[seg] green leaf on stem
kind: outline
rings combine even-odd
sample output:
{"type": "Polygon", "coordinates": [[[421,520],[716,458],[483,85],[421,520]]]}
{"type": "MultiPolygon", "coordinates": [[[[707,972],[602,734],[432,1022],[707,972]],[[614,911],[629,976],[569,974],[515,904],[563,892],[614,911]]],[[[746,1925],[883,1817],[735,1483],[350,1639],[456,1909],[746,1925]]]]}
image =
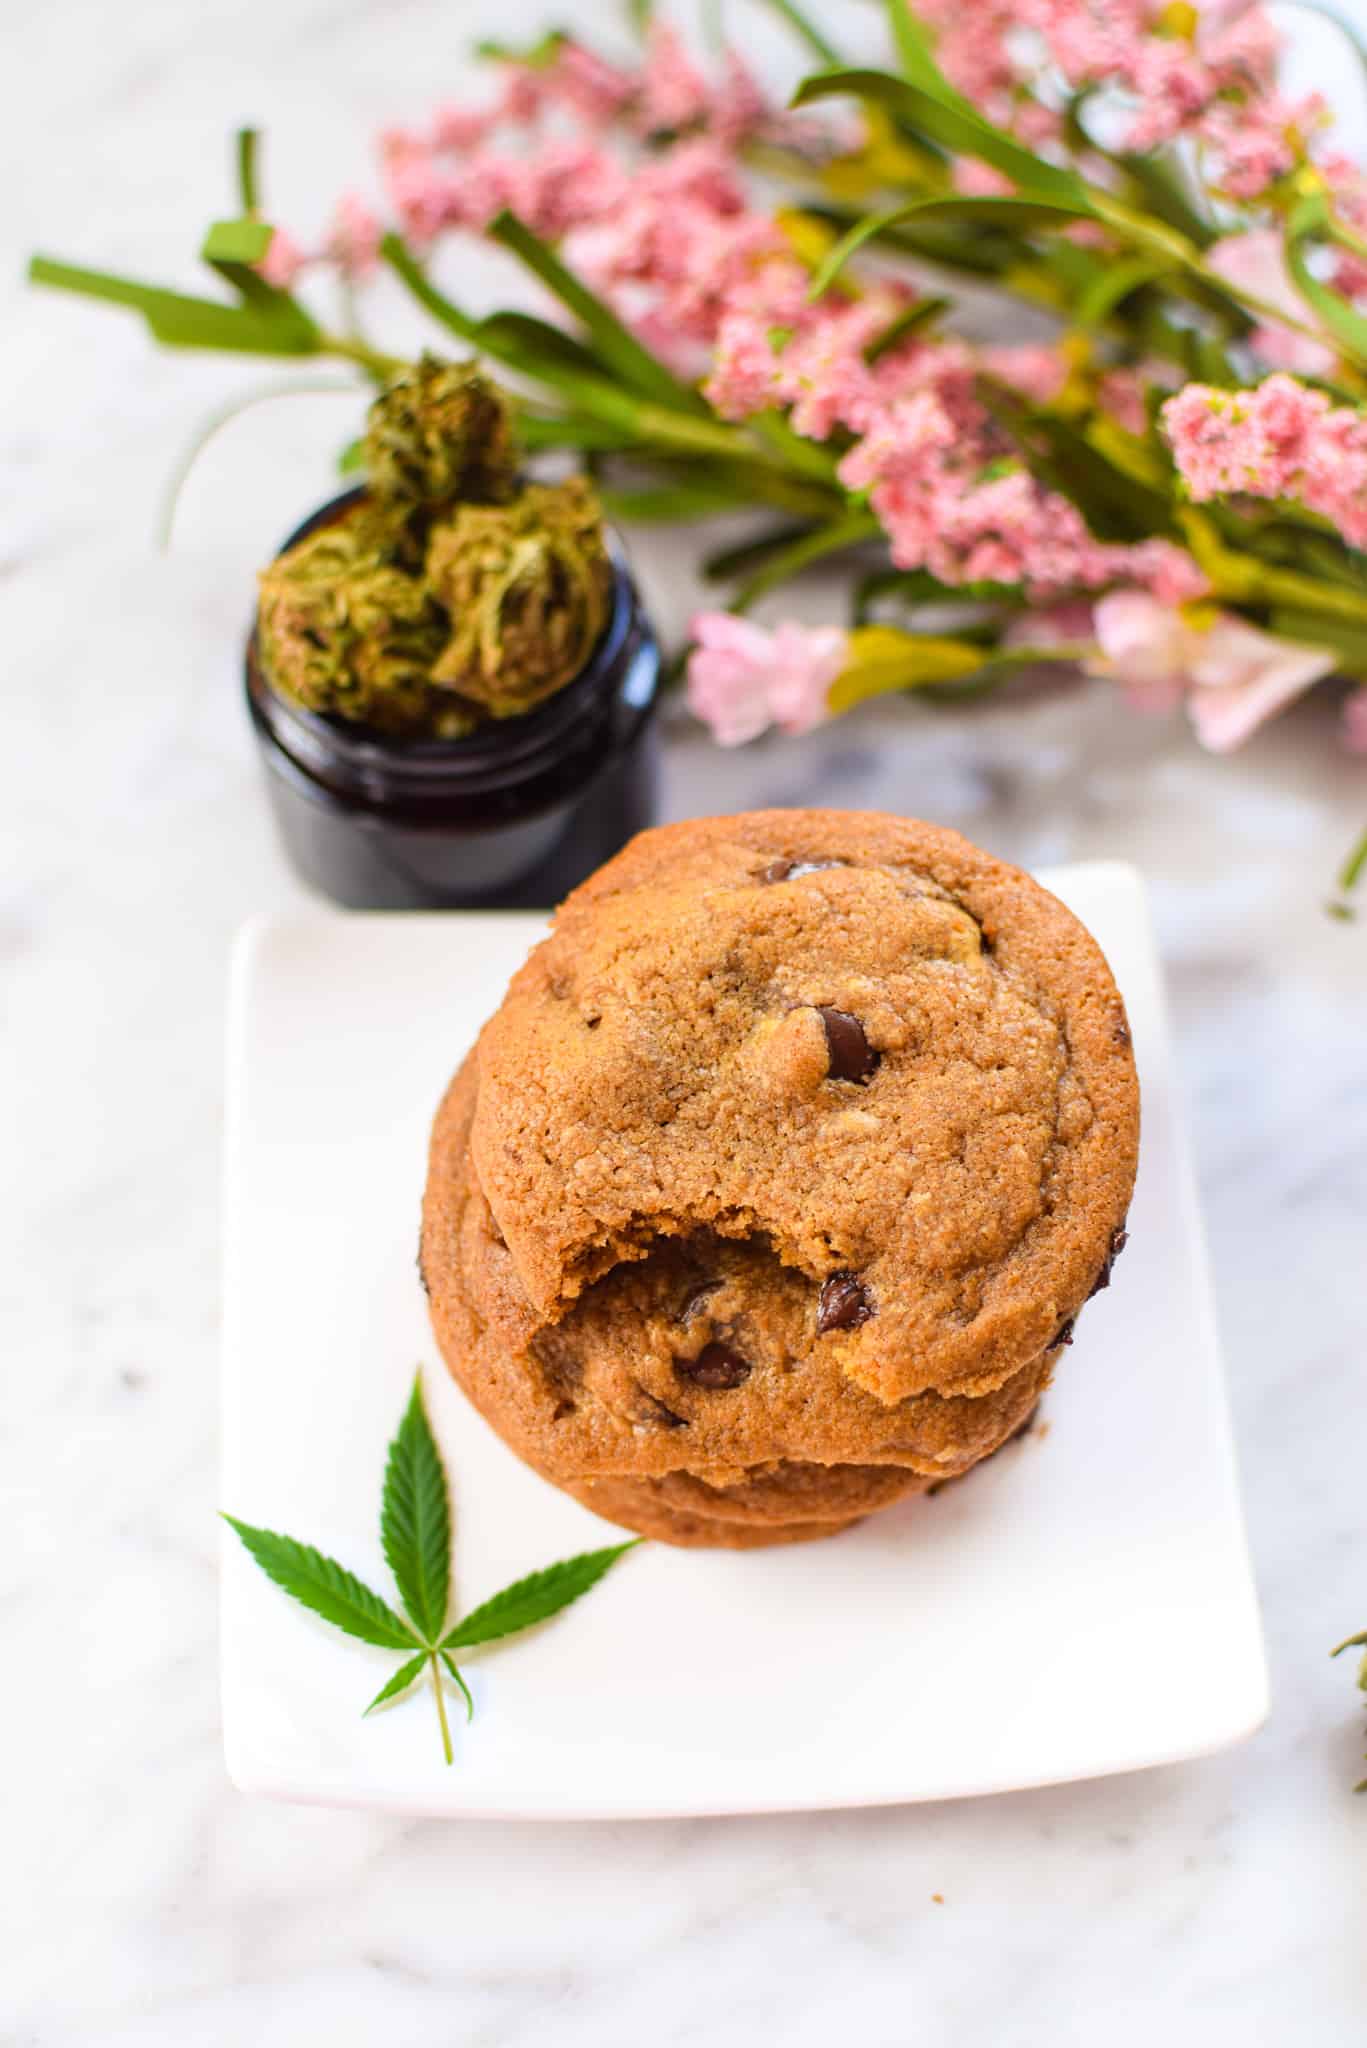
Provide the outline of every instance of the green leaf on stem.
{"type": "Polygon", "coordinates": [[[409,1405],[389,1449],[382,1494],[381,1536],[384,1553],[410,1620],[424,1641],[434,1642],[446,1625],[450,1593],[451,1522],[446,1477],[425,1413],[420,1375],[415,1378],[409,1405]]]}
{"type": "Polygon", "coordinates": [[[734,612],[744,612],[770,591],[824,557],[876,539],[881,533],[880,523],[870,512],[854,511],[842,518],[803,534],[784,546],[770,552],[765,561],[734,595],[729,608],[734,612]]]}
{"type": "Polygon", "coordinates": [[[1324,196],[1314,195],[1301,202],[1287,219],[1284,235],[1287,268],[1299,292],[1344,354],[1360,366],[1367,366],[1367,318],[1355,310],[1346,299],[1313,274],[1306,259],[1315,242],[1335,239],[1335,225],[1324,196]]]}
{"type": "Polygon", "coordinates": [[[1094,210],[1087,185],[1075,171],[1049,163],[982,118],[951,86],[928,56],[918,70],[918,83],[872,69],[834,69],[815,74],[801,82],[791,104],[801,106],[835,96],[853,96],[882,106],[950,150],[985,161],[1014,181],[1026,195],[1046,197],[1077,206],[1084,215],[1094,210]]]}
{"type": "Polygon", "coordinates": [[[231,1515],[223,1515],[262,1570],[295,1600],[349,1635],[381,1647],[411,1650],[417,1642],[413,1632],[378,1595],[338,1562],[312,1547],[289,1537],[239,1521],[231,1515]]]}
{"type": "Polygon", "coordinates": [[[468,1686],[462,1674],[447,1652],[440,1650],[439,1655],[441,1663],[463,1696],[467,1715],[467,1724],[473,1720],[474,1705],[468,1686]]]}
{"type": "Polygon", "coordinates": [[[423,1675],[428,1662],[428,1652],[423,1651],[399,1667],[362,1712],[364,1718],[405,1691],[423,1675]]]}
{"type": "Polygon", "coordinates": [[[337,455],[337,473],[342,476],[354,475],[364,471],[366,461],[365,442],[363,437],[348,442],[337,455]]]}
{"type": "Polygon", "coordinates": [[[442,1638],[440,1650],[447,1651],[483,1644],[526,1629],[558,1613],[596,1585],[611,1567],[641,1540],[637,1539],[619,1545],[582,1553],[512,1583],[471,1612],[442,1638]]]}
{"type": "Polygon", "coordinates": [[[868,241],[904,225],[925,222],[971,222],[1023,233],[1042,226],[1059,228],[1093,215],[1093,209],[1084,201],[1046,197],[958,196],[912,201],[866,217],[855,224],[830,251],[813,276],[808,295],[815,300],[828,289],[858,250],[868,241]]]}
{"type": "Polygon", "coordinates": [[[283,317],[275,304],[223,304],[37,255],[30,260],[29,281],[129,308],[143,317],[154,339],[169,347],[222,349],[231,352],[292,356],[320,353],[322,344],[317,327],[288,299],[296,317],[283,317]]]}
{"type": "Polygon", "coordinates": [[[698,393],[680,381],[627,329],[610,307],[564,264],[556,252],[515,215],[505,210],[495,217],[488,230],[488,237],[515,254],[583,325],[603,363],[630,386],[660,404],[696,414],[708,415],[709,409],[698,393]]]}

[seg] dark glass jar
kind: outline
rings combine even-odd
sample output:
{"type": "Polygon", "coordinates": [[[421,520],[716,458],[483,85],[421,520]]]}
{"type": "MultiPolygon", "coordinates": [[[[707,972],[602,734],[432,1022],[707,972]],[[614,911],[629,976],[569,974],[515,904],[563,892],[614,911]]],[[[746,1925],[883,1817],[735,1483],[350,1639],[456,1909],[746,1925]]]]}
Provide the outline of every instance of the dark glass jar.
{"type": "MultiPolygon", "coordinates": [[[[461,740],[403,740],[305,709],[273,690],[260,667],[254,631],[246,656],[246,693],[277,827],[292,864],[304,880],[343,906],[372,909],[539,907],[555,903],[653,819],[657,743],[653,715],[660,670],[659,646],[618,545],[613,544],[614,598],[611,617],[591,661],[578,677],[529,714],[490,723],[461,740]]],[[[289,537],[286,548],[341,516],[362,494],[353,490],[324,507],[289,537]]]]}

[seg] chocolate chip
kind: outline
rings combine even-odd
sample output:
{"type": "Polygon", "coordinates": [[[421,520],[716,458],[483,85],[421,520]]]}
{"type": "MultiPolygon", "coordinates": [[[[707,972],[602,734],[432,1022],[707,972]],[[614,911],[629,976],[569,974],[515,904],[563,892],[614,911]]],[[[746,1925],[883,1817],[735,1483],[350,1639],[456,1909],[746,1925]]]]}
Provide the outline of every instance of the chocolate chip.
{"type": "Polygon", "coordinates": [[[1074,1336],[1075,1318],[1069,1318],[1063,1323],[1050,1344],[1049,1349],[1056,1349],[1071,1345],[1074,1336]]]}
{"type": "Polygon", "coordinates": [[[732,1389],[742,1384],[750,1375],[752,1367],[740,1354],[720,1342],[713,1341],[706,1344],[695,1359],[674,1359],[674,1370],[677,1376],[694,1384],[712,1390],[732,1389]]]}
{"type": "Polygon", "coordinates": [[[585,1026],[588,1031],[596,1030],[600,1025],[602,1020],[600,1015],[590,1015],[585,1020],[585,1026]]]}
{"type": "Polygon", "coordinates": [[[1113,1029],[1113,1040],[1116,1045],[1123,1048],[1128,1048],[1132,1042],[1130,1029],[1126,1020],[1122,1018],[1115,1025],[1113,1029]]]}
{"type": "Polygon", "coordinates": [[[1122,1226],[1113,1231],[1106,1258],[1088,1295],[1088,1300],[1109,1286],[1114,1262],[1128,1242],[1128,1231],[1122,1226]]]}
{"type": "Polygon", "coordinates": [[[857,1328],[873,1316],[874,1308],[866,1289],[854,1275],[847,1272],[839,1272],[827,1278],[821,1288],[818,1302],[817,1321],[818,1335],[829,1331],[857,1328]]]}
{"type": "Polygon", "coordinates": [[[793,863],[786,859],[775,859],[766,865],[760,872],[758,879],[761,884],[775,884],[789,879],[793,869],[793,863]]]}
{"type": "Polygon", "coordinates": [[[867,1081],[879,1064],[879,1055],[869,1044],[862,1025],[853,1015],[837,1008],[818,1006],[818,1012],[824,1027],[828,1052],[828,1078],[863,1083],[867,1081]]]}
{"type": "Polygon", "coordinates": [[[552,1414],[552,1422],[558,1422],[576,1413],[576,1404],[568,1398],[562,1398],[557,1402],[552,1414]]]}

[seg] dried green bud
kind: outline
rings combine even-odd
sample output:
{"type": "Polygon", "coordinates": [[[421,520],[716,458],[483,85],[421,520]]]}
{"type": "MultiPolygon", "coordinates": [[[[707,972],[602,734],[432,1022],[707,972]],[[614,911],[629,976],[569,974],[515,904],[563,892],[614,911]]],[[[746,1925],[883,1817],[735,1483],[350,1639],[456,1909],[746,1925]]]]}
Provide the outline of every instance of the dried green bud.
{"type": "Polygon", "coordinates": [[[557,485],[529,485],[513,503],[500,507],[463,506],[430,532],[426,568],[428,587],[450,616],[455,631],[432,669],[432,682],[448,686],[499,719],[524,712],[570,682],[586,664],[609,620],[614,576],[597,498],[584,479],[575,477],[557,485]]]}
{"type": "Polygon", "coordinates": [[[412,513],[437,514],[456,502],[503,503],[514,494],[517,466],[509,404],[500,389],[471,365],[446,363],[425,354],[418,363],[400,372],[370,406],[365,441],[365,463],[371,495],[412,513]]]}
{"type": "Polygon", "coordinates": [[[420,578],[407,574],[392,562],[394,519],[362,499],[341,518],[313,532],[275,560],[260,576],[258,646],[263,672],[275,690],[315,712],[331,714],[389,733],[411,737],[456,737],[472,728],[474,716],[430,684],[430,671],[449,634],[449,623],[420,578]]]}

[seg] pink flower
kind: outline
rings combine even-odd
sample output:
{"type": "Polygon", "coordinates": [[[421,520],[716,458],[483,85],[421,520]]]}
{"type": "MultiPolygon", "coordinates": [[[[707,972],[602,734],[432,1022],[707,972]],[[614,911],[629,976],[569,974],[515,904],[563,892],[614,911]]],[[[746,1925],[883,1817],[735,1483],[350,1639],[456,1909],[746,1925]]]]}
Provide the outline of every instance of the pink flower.
{"type": "Polygon", "coordinates": [[[704,122],[709,112],[712,96],[706,79],[691,60],[677,31],[657,17],[650,28],[645,67],[641,76],[641,125],[646,133],[679,132],[704,122]]]}
{"type": "Polygon", "coordinates": [[[1279,372],[1251,390],[1232,393],[1193,383],[1164,405],[1162,418],[1177,466],[1194,500],[1236,495],[1297,500],[1329,521],[1352,547],[1367,547],[1367,415],[1353,407],[1332,407],[1328,397],[1279,372]]]}
{"type": "Polygon", "coordinates": [[[269,284],[280,290],[289,290],[307,264],[306,254],[285,229],[275,227],[265,253],[256,266],[258,274],[269,284]]]}
{"type": "Polygon", "coordinates": [[[1088,666],[1091,672],[1115,677],[1140,708],[1165,709],[1184,698],[1200,742],[1211,751],[1226,752],[1238,747],[1265,721],[1334,669],[1335,657],[1327,650],[1271,636],[1233,614],[1217,612],[1209,619],[1193,619],[1141,592],[1126,592],[1104,597],[1093,615],[1100,653],[1088,666]]]}
{"type": "Polygon", "coordinates": [[[372,271],[377,261],[382,230],[379,221],[363,200],[354,194],[345,194],[339,202],[325,244],[325,254],[350,278],[361,279],[372,271]]]}
{"type": "Polygon", "coordinates": [[[583,44],[567,38],[561,45],[551,69],[550,84],[557,97],[579,117],[593,127],[605,127],[614,122],[636,96],[637,84],[631,74],[609,63],[583,44]]]}
{"type": "MultiPolygon", "coordinates": [[[[1237,290],[1245,290],[1305,323],[1312,319],[1286,268],[1281,234],[1272,227],[1230,235],[1215,243],[1206,254],[1206,263],[1237,290]]],[[[1268,366],[1313,375],[1327,375],[1334,366],[1334,353],[1327,345],[1282,324],[1268,322],[1254,329],[1250,345],[1268,366]]]]}
{"type": "Polygon", "coordinates": [[[691,628],[693,647],[687,666],[687,699],[690,709],[709,726],[719,745],[736,746],[755,738],[773,723],[792,735],[808,731],[829,716],[828,691],[845,663],[846,634],[836,627],[809,628],[787,621],[771,632],[731,614],[714,612],[695,615],[691,628]]]}
{"type": "Polygon", "coordinates": [[[1180,612],[1161,603],[1143,591],[1119,591],[1103,597],[1094,608],[1093,625],[1101,658],[1088,664],[1090,672],[1109,675],[1119,681],[1134,709],[1159,712],[1171,709],[1183,695],[1188,630],[1180,612]]]}

